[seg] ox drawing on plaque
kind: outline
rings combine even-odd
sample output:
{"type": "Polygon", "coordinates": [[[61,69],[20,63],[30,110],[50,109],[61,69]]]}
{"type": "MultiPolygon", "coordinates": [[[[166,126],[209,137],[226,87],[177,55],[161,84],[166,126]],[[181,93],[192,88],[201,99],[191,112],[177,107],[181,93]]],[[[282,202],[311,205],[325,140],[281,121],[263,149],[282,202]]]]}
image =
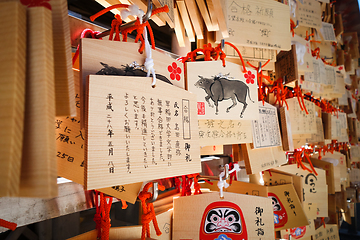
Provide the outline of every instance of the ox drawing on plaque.
{"type": "Polygon", "coordinates": [[[241,70],[241,66],[230,62],[226,62],[226,67],[223,67],[220,61],[214,61],[210,62],[191,62],[187,63],[187,74],[188,90],[197,95],[197,101],[198,119],[205,119],[239,120],[254,120],[258,118],[257,90],[256,71],[247,69],[247,70],[244,74],[241,70]]]}

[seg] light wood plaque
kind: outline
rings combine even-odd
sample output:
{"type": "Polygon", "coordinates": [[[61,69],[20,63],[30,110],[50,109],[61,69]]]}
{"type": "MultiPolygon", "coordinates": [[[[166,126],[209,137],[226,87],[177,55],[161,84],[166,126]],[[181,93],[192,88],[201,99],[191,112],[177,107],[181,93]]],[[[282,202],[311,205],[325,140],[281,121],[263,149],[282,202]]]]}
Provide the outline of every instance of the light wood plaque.
{"type": "Polygon", "coordinates": [[[0,143],[0,179],[1,183],[0,192],[0,196],[17,196],[19,192],[20,182],[21,161],[23,141],[23,135],[25,103],[25,82],[26,60],[26,9],[20,3],[14,2],[0,3],[0,15],[3,19],[0,23],[0,31],[6,33],[0,40],[0,86],[0,134],[2,137],[0,143]]]}
{"type": "Polygon", "coordinates": [[[200,172],[201,170],[196,108],[196,95],[158,80],[155,89],[151,87],[152,78],[89,75],[88,84],[89,88],[87,96],[88,100],[86,138],[85,189],[103,188],[120,184],[126,184],[162,178],[200,172]]]}

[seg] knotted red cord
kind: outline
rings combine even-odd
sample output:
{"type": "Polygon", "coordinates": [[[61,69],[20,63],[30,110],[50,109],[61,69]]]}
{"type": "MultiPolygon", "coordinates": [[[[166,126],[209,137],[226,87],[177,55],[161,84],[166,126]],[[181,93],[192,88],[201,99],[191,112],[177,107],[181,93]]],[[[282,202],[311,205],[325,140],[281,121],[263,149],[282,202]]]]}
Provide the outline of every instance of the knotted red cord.
{"type": "Polygon", "coordinates": [[[191,174],[186,176],[190,179],[193,178],[194,184],[194,195],[201,194],[202,194],[201,190],[200,189],[200,184],[198,182],[198,177],[201,176],[197,173],[195,174],[191,174]]]}
{"type": "Polygon", "coordinates": [[[326,228],[325,221],[325,217],[321,217],[321,224],[323,224],[324,228],[326,228]]]}
{"type": "Polygon", "coordinates": [[[311,149],[304,149],[304,157],[310,165],[310,166],[312,170],[315,174],[316,176],[318,175],[310,159],[309,155],[309,151],[311,151],[311,149]]]}
{"type": "Polygon", "coordinates": [[[284,102],[289,110],[288,104],[286,100],[286,97],[289,90],[287,89],[289,88],[285,88],[283,84],[283,80],[284,79],[280,78],[275,81],[272,87],[269,91],[269,93],[274,93],[276,100],[274,104],[276,104],[278,101],[281,108],[282,107],[284,102]]]}
{"type": "MultiPolygon", "coordinates": [[[[147,238],[145,237],[150,237],[150,222],[153,221],[153,223],[156,233],[157,236],[160,236],[162,234],[158,226],[158,225],[153,205],[153,203],[147,203],[147,199],[148,200],[152,199],[153,195],[152,193],[148,192],[149,188],[153,186],[153,182],[150,182],[145,185],[143,189],[138,196],[141,201],[142,205],[142,209],[143,211],[141,219],[142,225],[142,234],[141,239],[144,240],[147,238]]],[[[158,185],[158,189],[163,190],[161,191],[165,190],[165,187],[161,185],[158,185]]]]}
{"type": "Polygon", "coordinates": [[[111,224],[110,223],[110,217],[109,217],[112,201],[112,197],[105,196],[104,194],[95,190],[95,198],[96,212],[94,216],[94,220],[96,224],[97,235],[97,239],[106,240],[110,239],[109,238],[109,232],[111,224]]]}
{"type": "MultiPolygon", "coordinates": [[[[263,102],[263,106],[265,101],[264,98],[264,93],[266,96],[266,91],[265,93],[262,87],[263,85],[263,79],[265,79],[269,81],[271,85],[272,83],[273,85],[273,81],[269,78],[271,77],[263,75],[263,73],[261,69],[259,73],[259,67],[256,67],[251,64],[248,61],[247,63],[248,65],[256,70],[257,74],[257,78],[259,89],[258,87],[259,96],[259,100],[263,102]]],[[[264,67],[270,62],[270,58],[266,63],[261,66],[264,67]]]]}
{"type": "MultiPolygon", "coordinates": [[[[80,37],[81,38],[86,38],[90,37],[94,39],[97,37],[95,36],[101,32],[97,31],[94,31],[91,29],[84,29],[81,34],[80,37]]],[[[77,49],[72,59],[72,65],[73,63],[73,66],[76,61],[79,55],[79,46],[78,44],[77,49]]],[[[102,39],[101,37],[100,39],[102,39]]]]}
{"type": "Polygon", "coordinates": [[[300,150],[298,149],[297,148],[294,152],[294,158],[297,164],[298,169],[301,165],[301,168],[304,170],[308,170],[306,171],[313,172],[305,166],[302,162],[303,160],[303,156],[302,156],[304,149],[301,148],[300,150]]]}
{"type": "Polygon", "coordinates": [[[102,197],[101,195],[102,216],[101,223],[102,232],[101,230],[101,240],[109,240],[109,233],[111,225],[110,222],[110,213],[112,202],[112,197],[105,196],[105,194],[101,193],[102,197]]]}
{"type": "Polygon", "coordinates": [[[315,58],[318,59],[320,58],[320,48],[318,47],[313,50],[311,50],[312,54],[313,57],[317,57],[315,58]]]}
{"type": "MultiPolygon", "coordinates": [[[[196,61],[197,53],[199,52],[203,52],[204,54],[204,60],[207,61],[211,61],[212,59],[216,60],[220,57],[220,58],[225,68],[225,62],[226,54],[222,51],[221,46],[221,44],[214,48],[210,45],[212,44],[210,43],[203,45],[203,48],[198,48],[188,53],[185,57],[181,57],[179,60],[183,63],[184,63],[188,61],[196,61]]],[[[238,54],[242,63],[243,68],[242,72],[246,74],[246,70],[245,63],[240,52],[236,46],[228,42],[224,42],[224,44],[228,45],[234,48],[235,50],[238,54]]]]}
{"type": "MultiPolygon", "coordinates": [[[[155,46],[153,32],[150,26],[148,21],[141,23],[138,17],[134,25],[134,26],[127,28],[123,30],[120,29],[122,22],[120,15],[116,15],[114,20],[112,21],[110,35],[109,40],[112,40],[114,31],[116,32],[114,40],[116,41],[120,41],[120,34],[124,35],[123,36],[123,41],[126,42],[127,40],[127,35],[131,33],[135,30],[137,31],[137,36],[136,34],[135,42],[141,41],[139,52],[142,53],[145,47],[144,39],[143,35],[145,27],[146,28],[147,28],[149,32],[152,48],[155,49],[155,46]]],[[[131,5],[123,4],[115,4],[104,9],[95,14],[90,17],[90,20],[93,21],[98,17],[113,9],[118,8],[127,8],[131,5]]],[[[168,12],[169,10],[168,6],[166,5],[163,7],[161,7],[153,10],[151,16],[163,12],[168,12]]]]}
{"type": "Polygon", "coordinates": [[[109,40],[113,40],[113,35],[115,30],[115,36],[114,41],[120,41],[120,27],[122,24],[122,20],[120,15],[119,14],[115,14],[115,20],[114,18],[111,24],[111,28],[109,36],[109,40]]]}
{"type": "Polygon", "coordinates": [[[302,169],[305,170],[306,170],[312,173],[312,172],[316,175],[318,175],[311,161],[309,155],[309,151],[310,153],[311,149],[307,149],[301,148],[299,149],[295,149],[294,154],[295,161],[297,162],[297,166],[299,169],[300,165],[302,169]],[[311,170],[305,166],[302,162],[305,160],[303,159],[306,159],[310,166],[312,170],[311,170]]]}
{"type": "Polygon", "coordinates": [[[97,232],[97,239],[101,239],[101,203],[101,193],[95,190],[95,202],[96,212],[93,219],[96,224],[96,226],[95,228],[97,232]]]}
{"type": "Polygon", "coordinates": [[[296,26],[296,25],[292,19],[290,19],[290,30],[292,34],[292,36],[293,38],[295,34],[294,30],[296,26]]]}
{"type": "Polygon", "coordinates": [[[184,175],[182,177],[182,191],[181,196],[189,196],[191,195],[191,191],[192,179],[187,177],[188,176],[184,175]]]}
{"type": "Polygon", "coordinates": [[[127,209],[128,206],[126,201],[121,199],[120,200],[122,204],[122,209],[127,209]]]}
{"type": "Polygon", "coordinates": [[[321,43],[321,41],[311,40],[310,39],[311,36],[314,37],[314,33],[313,33],[309,35],[308,32],[309,31],[306,31],[306,35],[305,40],[308,41],[312,42],[321,43]]]}
{"type": "MultiPolygon", "coordinates": [[[[235,170],[234,172],[230,173],[230,180],[229,182],[231,185],[233,180],[237,181],[237,174],[235,170]]],[[[230,171],[234,168],[234,164],[235,163],[231,162],[227,165],[229,165],[229,171],[230,171]]]]}
{"type": "Polygon", "coordinates": [[[302,111],[304,111],[305,109],[306,114],[309,114],[307,110],[304,102],[304,98],[300,87],[297,84],[296,87],[294,89],[294,94],[297,98],[299,103],[299,105],[302,111]]]}
{"type": "Polygon", "coordinates": [[[13,231],[17,228],[17,224],[12,222],[7,221],[3,219],[0,219],[0,226],[11,230],[13,231]]]}

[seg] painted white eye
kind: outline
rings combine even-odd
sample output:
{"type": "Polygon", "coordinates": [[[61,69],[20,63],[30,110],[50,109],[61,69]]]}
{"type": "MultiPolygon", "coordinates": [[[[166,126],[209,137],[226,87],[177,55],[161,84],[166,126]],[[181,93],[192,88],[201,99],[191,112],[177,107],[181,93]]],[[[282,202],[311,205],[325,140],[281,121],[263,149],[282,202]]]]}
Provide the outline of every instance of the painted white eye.
{"type": "Polygon", "coordinates": [[[228,216],[227,215],[226,219],[229,224],[233,223],[235,221],[235,217],[232,215],[228,216]]]}
{"type": "Polygon", "coordinates": [[[215,215],[212,215],[210,219],[211,219],[211,222],[216,223],[219,221],[219,217],[215,215]]]}

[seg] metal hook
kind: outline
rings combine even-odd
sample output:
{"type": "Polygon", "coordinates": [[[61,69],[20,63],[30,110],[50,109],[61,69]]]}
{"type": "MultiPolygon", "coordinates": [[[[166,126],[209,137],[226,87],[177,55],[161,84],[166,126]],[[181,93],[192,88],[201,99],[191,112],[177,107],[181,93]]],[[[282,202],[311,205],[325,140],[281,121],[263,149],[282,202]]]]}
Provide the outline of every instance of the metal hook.
{"type": "Polygon", "coordinates": [[[316,150],[316,145],[314,145],[313,150],[313,154],[315,154],[316,150]]]}
{"type": "Polygon", "coordinates": [[[221,39],[221,50],[224,50],[225,44],[225,40],[223,39],[221,39]]]}
{"type": "Polygon", "coordinates": [[[152,14],[153,4],[152,5],[152,0],[148,0],[147,11],[144,15],[143,17],[143,21],[145,22],[149,20],[152,14]]]}
{"type": "Polygon", "coordinates": [[[297,22],[296,27],[295,25],[293,29],[297,29],[295,28],[299,27],[299,20],[297,20],[297,22]]]}
{"type": "Polygon", "coordinates": [[[226,163],[224,167],[225,175],[223,181],[226,181],[229,177],[229,165],[227,164],[226,163]]]}
{"type": "Polygon", "coordinates": [[[148,200],[149,203],[151,203],[155,201],[156,201],[156,200],[158,196],[158,182],[153,182],[152,192],[153,196],[151,200],[148,200]]]}
{"type": "Polygon", "coordinates": [[[262,64],[263,63],[259,62],[259,66],[258,73],[261,73],[262,68],[262,64]]]}
{"type": "Polygon", "coordinates": [[[286,76],[283,76],[283,85],[285,85],[286,81],[286,76]]]}

